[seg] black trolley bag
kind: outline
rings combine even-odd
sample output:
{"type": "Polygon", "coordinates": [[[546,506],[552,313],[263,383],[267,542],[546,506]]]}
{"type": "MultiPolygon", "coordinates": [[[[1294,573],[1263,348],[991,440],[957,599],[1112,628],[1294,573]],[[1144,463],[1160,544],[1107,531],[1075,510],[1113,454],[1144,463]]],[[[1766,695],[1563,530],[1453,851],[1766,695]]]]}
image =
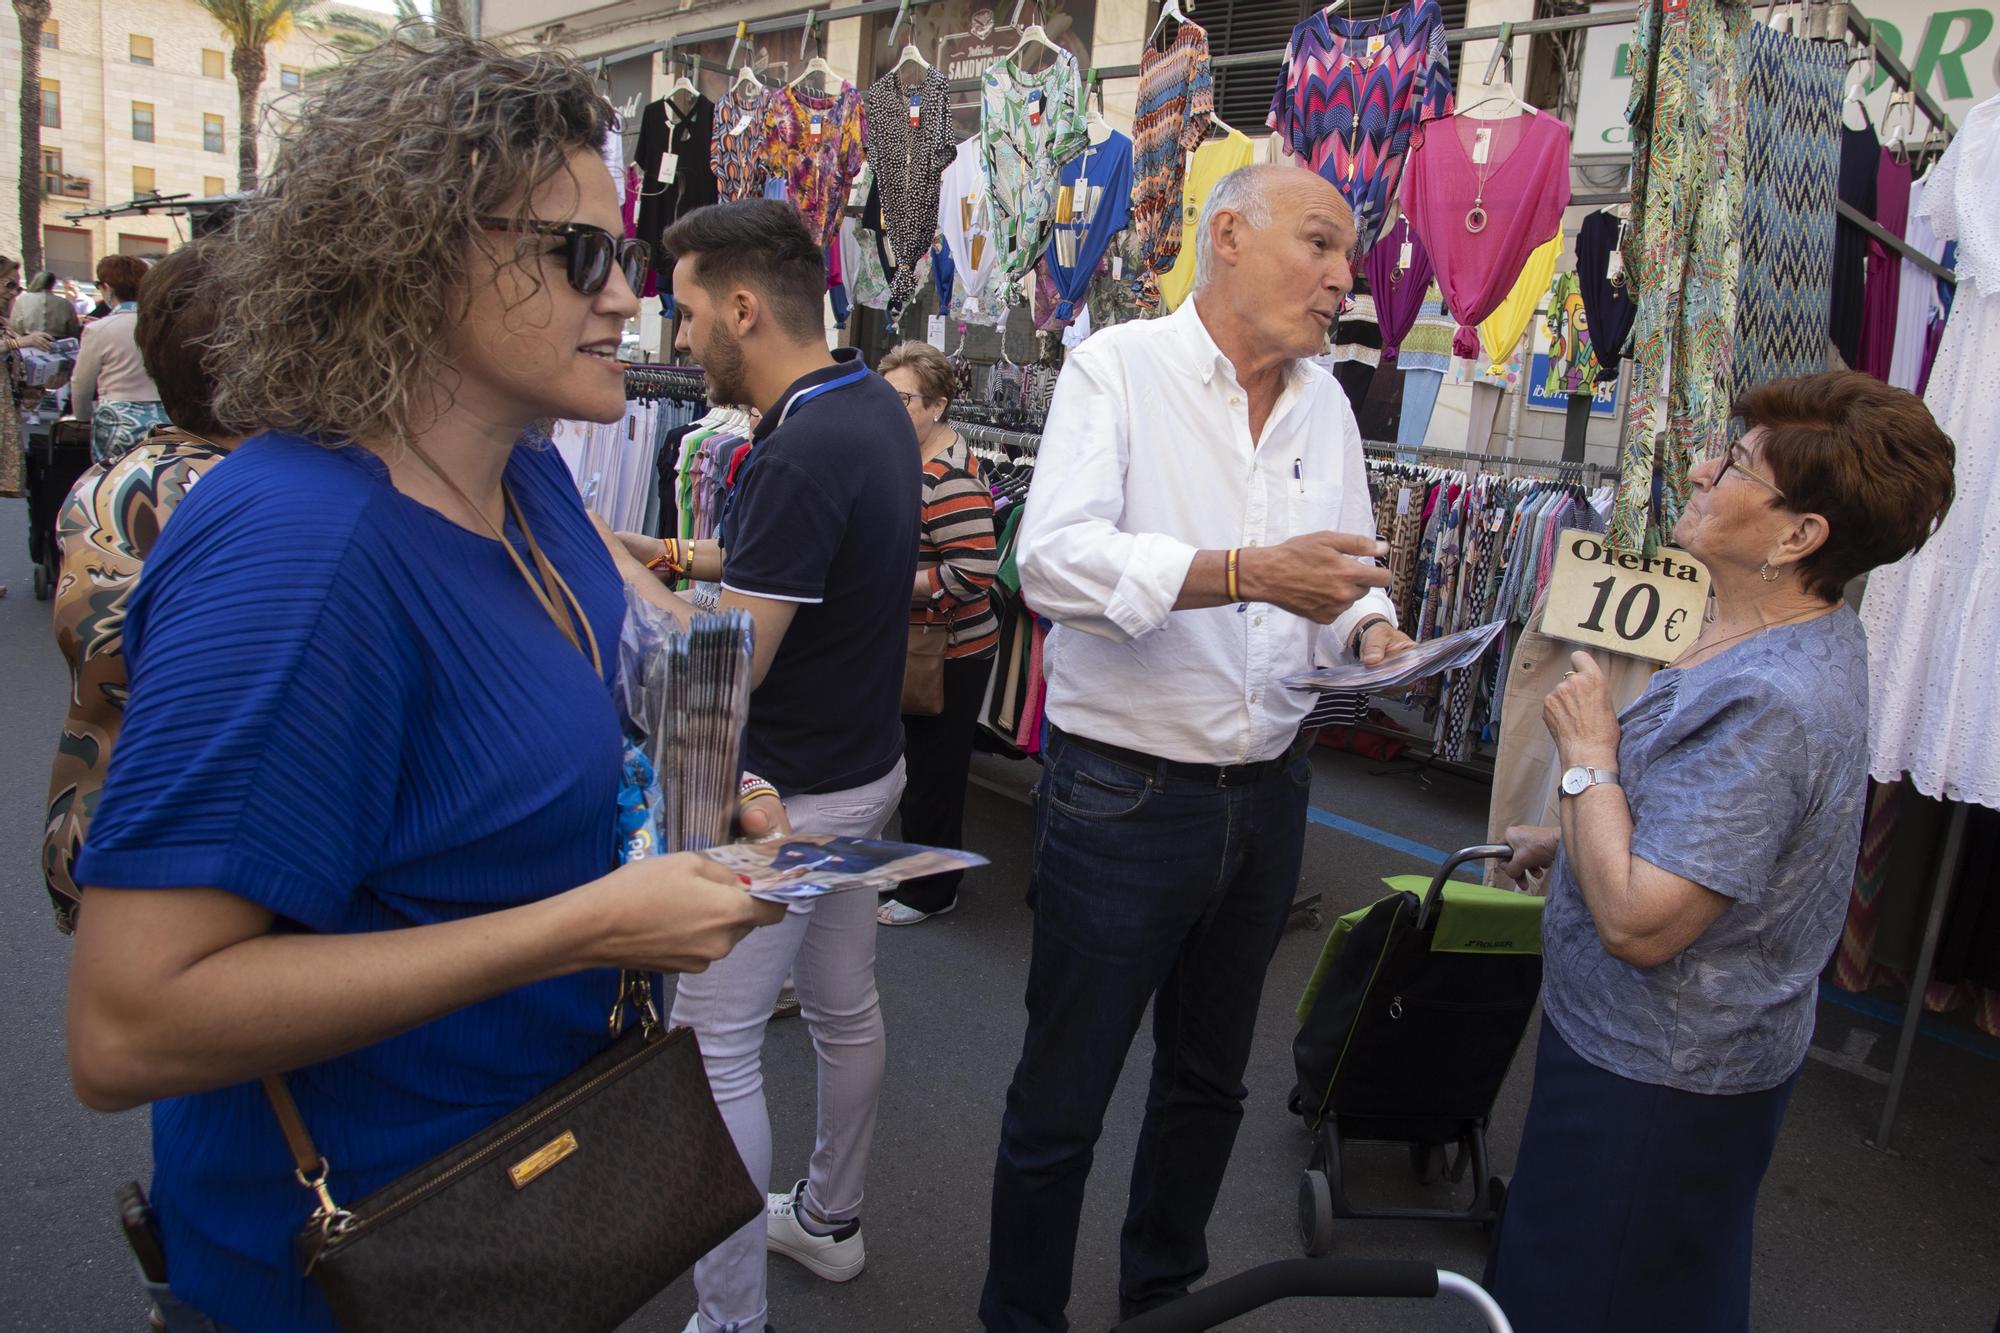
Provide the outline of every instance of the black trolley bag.
{"type": "Polygon", "coordinates": [[[1323,1255],[1332,1247],[1334,1218],[1442,1219],[1494,1224],[1504,1198],[1505,1183],[1489,1171],[1485,1137],[1489,1114],[1537,1002],[1541,980],[1540,897],[1448,880],[1465,863],[1509,857],[1509,847],[1488,845],[1457,852],[1426,883],[1419,877],[1387,881],[1397,891],[1336,921],[1299,1006],[1294,1052],[1298,1083],[1290,1105],[1314,1135],[1313,1150],[1298,1190],[1300,1239],[1308,1255],[1323,1255]],[[1474,1197],[1464,1209],[1356,1208],[1343,1187],[1343,1148],[1355,1140],[1406,1143],[1416,1177],[1428,1183],[1444,1173],[1454,1184],[1473,1171],[1474,1197]]]}

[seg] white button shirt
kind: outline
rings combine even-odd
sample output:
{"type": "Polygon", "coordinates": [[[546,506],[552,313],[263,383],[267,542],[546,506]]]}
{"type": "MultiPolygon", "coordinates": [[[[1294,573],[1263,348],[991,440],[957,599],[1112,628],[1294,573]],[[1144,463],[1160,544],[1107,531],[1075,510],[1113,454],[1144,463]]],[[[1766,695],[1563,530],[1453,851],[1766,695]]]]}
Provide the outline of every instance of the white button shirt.
{"type": "Polygon", "coordinates": [[[1261,603],[1177,612],[1173,610],[1197,550],[1276,545],[1297,535],[1326,530],[1375,535],[1359,431],[1343,390],[1325,370],[1296,361],[1259,440],[1251,438],[1248,395],[1198,315],[1198,295],[1168,317],[1105,329],[1071,352],[1058,381],[1041,442],[1019,541],[1019,570],[1026,601],[1056,624],[1046,644],[1047,717],[1066,732],[1181,762],[1229,765],[1275,758],[1291,742],[1314,696],[1283,687],[1282,677],[1348,657],[1348,639],[1364,616],[1395,617],[1389,597],[1375,589],[1327,627],[1261,603]]]}

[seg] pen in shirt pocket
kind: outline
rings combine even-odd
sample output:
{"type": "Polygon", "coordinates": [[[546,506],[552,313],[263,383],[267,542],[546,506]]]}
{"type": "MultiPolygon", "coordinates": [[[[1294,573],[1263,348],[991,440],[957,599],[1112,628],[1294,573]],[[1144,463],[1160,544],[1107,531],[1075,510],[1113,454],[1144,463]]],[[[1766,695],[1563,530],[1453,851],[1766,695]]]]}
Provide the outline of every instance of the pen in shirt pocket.
{"type": "Polygon", "coordinates": [[[1302,496],[1306,493],[1303,481],[1303,461],[1301,457],[1295,459],[1293,473],[1298,492],[1302,496]]]}

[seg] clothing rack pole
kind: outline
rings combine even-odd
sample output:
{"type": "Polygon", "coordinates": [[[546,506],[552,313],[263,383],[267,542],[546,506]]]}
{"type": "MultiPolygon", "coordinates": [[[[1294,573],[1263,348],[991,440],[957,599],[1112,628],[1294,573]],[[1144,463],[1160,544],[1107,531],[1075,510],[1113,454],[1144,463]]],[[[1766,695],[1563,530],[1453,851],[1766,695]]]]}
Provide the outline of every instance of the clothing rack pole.
{"type": "Polygon", "coordinates": [[[1890,1145],[1916,1036],[1925,1010],[1924,999],[1929,984],[1943,924],[1966,833],[1969,806],[1963,802],[1950,802],[1952,808],[1918,958],[1913,972],[1880,1121],[1874,1137],[1865,1141],[1870,1146],[1891,1156],[1901,1156],[1890,1145]]]}
{"type": "MultiPolygon", "coordinates": [[[[881,14],[895,14],[906,5],[912,7],[936,3],[940,0],[864,0],[860,3],[829,8],[824,5],[783,13],[751,22],[747,26],[748,35],[762,35],[805,27],[808,16],[817,15],[818,21],[822,23],[881,14]]],[[[668,48],[738,37],[739,25],[728,25],[672,35],[664,40],[668,48]]]]}
{"type": "Polygon", "coordinates": [[[1917,86],[1910,70],[1893,51],[1873,40],[1873,25],[1850,5],[1846,13],[1847,34],[1869,47],[1875,63],[1901,88],[1912,92],[1917,103],[1935,128],[1951,133],[1954,129],[1953,123],[1925,89],[1917,86]]]}
{"type": "MultiPolygon", "coordinates": [[[[1843,201],[1836,201],[1837,216],[1859,227],[1873,238],[1939,279],[1955,285],[1956,273],[1913,247],[1843,201]]],[[[1629,191],[1607,191],[1572,195],[1571,206],[1609,206],[1631,202],[1629,191]]]]}

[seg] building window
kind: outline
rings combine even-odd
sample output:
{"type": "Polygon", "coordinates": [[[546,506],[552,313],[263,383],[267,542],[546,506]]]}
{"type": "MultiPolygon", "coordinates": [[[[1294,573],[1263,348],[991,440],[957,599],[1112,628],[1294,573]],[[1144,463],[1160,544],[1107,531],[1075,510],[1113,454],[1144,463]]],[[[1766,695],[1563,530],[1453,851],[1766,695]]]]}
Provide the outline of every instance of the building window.
{"type": "Polygon", "coordinates": [[[226,185],[223,177],[204,176],[204,193],[206,197],[212,198],[221,196],[226,193],[226,185]]]}
{"type": "Polygon", "coordinates": [[[154,42],[150,36],[131,35],[129,39],[129,61],[136,65],[150,66],[154,65],[154,42]]]}
{"type": "Polygon", "coordinates": [[[204,77],[220,80],[225,77],[226,67],[224,52],[205,48],[202,52],[202,71],[204,77]]]}
{"type": "Polygon", "coordinates": [[[59,197],[65,193],[65,180],[63,168],[63,158],[61,149],[44,147],[41,151],[42,191],[45,197],[59,197]]]}
{"type": "Polygon", "coordinates": [[[44,267],[63,278],[87,284],[93,282],[93,260],[91,234],[83,229],[46,225],[43,230],[44,267]]]}
{"type": "Polygon", "coordinates": [[[166,256],[169,250],[169,243],[163,238],[142,236],[120,233],[117,253],[139,257],[149,260],[157,260],[166,256]]]}
{"type": "Polygon", "coordinates": [[[225,150],[225,126],[223,116],[215,114],[203,114],[203,146],[205,151],[222,154],[225,150]]]}
{"type": "Polygon", "coordinates": [[[60,21],[52,18],[44,21],[41,37],[42,48],[51,50],[60,49],[60,21]]]}
{"type": "Polygon", "coordinates": [[[280,84],[282,89],[289,91],[297,91],[302,87],[303,77],[303,71],[301,67],[286,65],[281,65],[280,74],[280,84]]]}
{"type": "Polygon", "coordinates": [[[60,99],[60,86],[57,80],[44,78],[40,80],[42,109],[41,114],[41,123],[46,128],[61,128],[60,99]]]}
{"type": "Polygon", "coordinates": [[[157,193],[156,172],[151,167],[135,166],[132,170],[133,193],[135,197],[157,193]]]}
{"type": "Polygon", "coordinates": [[[132,137],[137,141],[150,143],[155,141],[155,132],[154,109],[152,104],[134,101],[132,105],[132,137]]]}

